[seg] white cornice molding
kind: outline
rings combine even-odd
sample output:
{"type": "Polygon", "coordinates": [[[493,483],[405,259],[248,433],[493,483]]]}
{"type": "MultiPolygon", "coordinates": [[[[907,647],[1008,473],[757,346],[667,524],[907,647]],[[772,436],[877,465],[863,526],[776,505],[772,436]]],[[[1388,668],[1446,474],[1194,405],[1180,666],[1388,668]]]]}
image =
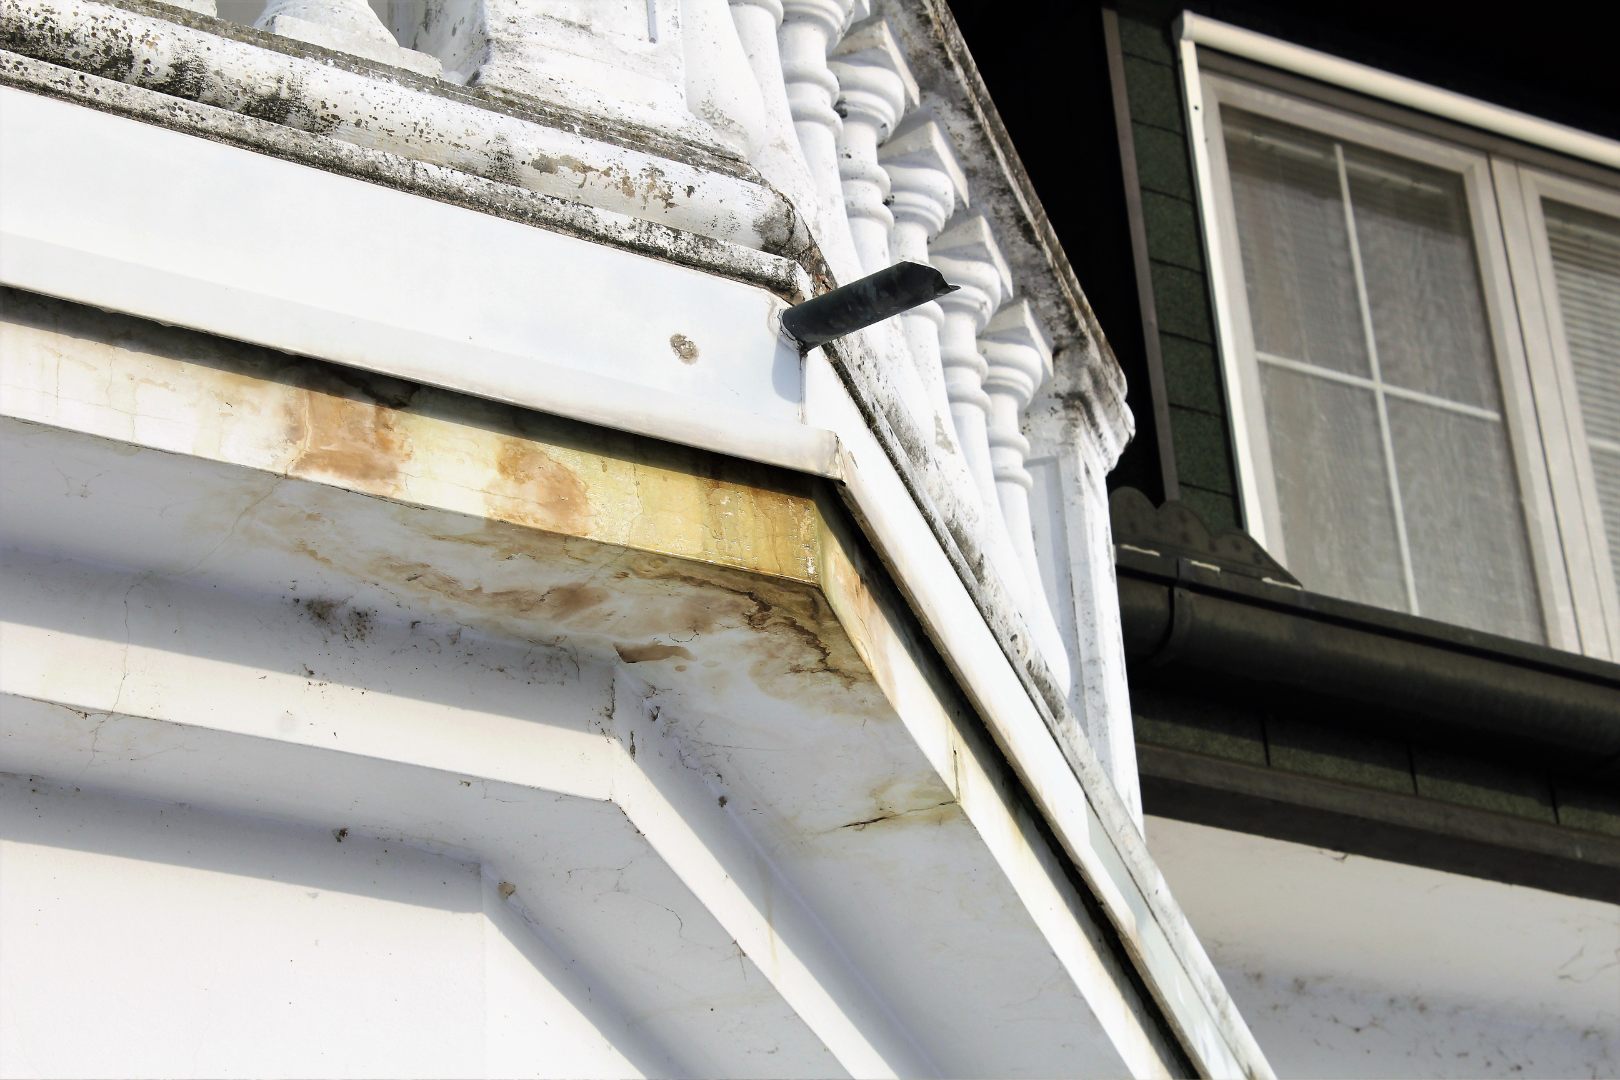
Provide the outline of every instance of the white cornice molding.
{"type": "Polygon", "coordinates": [[[1620,170],[1620,142],[1380,70],[1185,11],[1173,27],[1177,39],[1233,55],[1581,159],[1620,170]]]}

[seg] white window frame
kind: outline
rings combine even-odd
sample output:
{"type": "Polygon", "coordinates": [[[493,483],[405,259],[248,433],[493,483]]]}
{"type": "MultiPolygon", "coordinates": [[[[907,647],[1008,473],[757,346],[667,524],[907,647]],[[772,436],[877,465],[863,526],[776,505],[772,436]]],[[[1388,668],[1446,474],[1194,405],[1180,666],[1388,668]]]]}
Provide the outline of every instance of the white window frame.
{"type": "Polygon", "coordinates": [[[1543,442],[1547,444],[1551,486],[1564,536],[1571,585],[1577,594],[1598,595],[1601,604],[1577,609],[1583,642],[1608,641],[1608,656],[1620,659],[1620,568],[1610,551],[1562,316],[1542,200],[1561,202],[1620,220],[1620,191],[1606,189],[1494,155],[1492,164],[1510,262],[1519,294],[1519,313],[1532,373],[1538,380],[1536,399],[1542,415],[1543,442]]]}
{"type": "Polygon", "coordinates": [[[1197,43],[1452,118],[1620,169],[1620,144],[1188,14],[1178,23],[1183,83],[1199,208],[1203,222],[1211,290],[1244,522],[1251,535],[1286,565],[1270,450],[1220,120],[1222,103],[1459,173],[1465,185],[1507,425],[1548,645],[1602,658],[1620,658],[1620,605],[1611,564],[1556,294],[1541,204],[1543,197],[1620,217],[1620,194],[1513,160],[1198,68],[1197,43]]]}

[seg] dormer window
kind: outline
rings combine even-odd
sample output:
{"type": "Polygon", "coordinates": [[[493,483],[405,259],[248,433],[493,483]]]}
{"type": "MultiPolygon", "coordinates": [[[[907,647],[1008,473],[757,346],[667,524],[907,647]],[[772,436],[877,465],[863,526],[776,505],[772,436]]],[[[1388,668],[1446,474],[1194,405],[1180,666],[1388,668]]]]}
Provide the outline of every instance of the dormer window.
{"type": "Polygon", "coordinates": [[[1578,161],[1566,172],[1557,156],[1423,118],[1409,126],[1396,108],[1358,109],[1351,94],[1313,95],[1304,80],[1267,80],[1261,70],[1218,57],[1189,74],[1188,90],[1218,325],[1245,525],[1310,590],[1606,658],[1620,654],[1620,619],[1614,555],[1620,554],[1620,177],[1578,161]]]}

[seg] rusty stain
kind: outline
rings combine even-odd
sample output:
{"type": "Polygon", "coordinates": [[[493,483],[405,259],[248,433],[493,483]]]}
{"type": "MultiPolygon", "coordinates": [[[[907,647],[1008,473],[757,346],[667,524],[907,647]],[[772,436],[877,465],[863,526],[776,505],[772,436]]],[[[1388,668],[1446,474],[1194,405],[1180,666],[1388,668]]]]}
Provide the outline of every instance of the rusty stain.
{"type": "MultiPolygon", "coordinates": [[[[660,643],[710,689],[717,679],[746,678],[763,693],[801,708],[845,715],[882,716],[882,696],[825,596],[819,557],[822,527],[811,482],[778,470],[423,388],[189,332],[95,314],[110,323],[109,359],[154,383],[184,384],[207,400],[232,403],[232,409],[203,409],[194,454],[320,481],[331,495],[281,494],[254,504],[252,524],[281,547],[396,592],[476,611],[533,644],[554,647],[559,632],[596,634],[599,648],[660,643]],[[351,514],[330,501],[341,488],[398,500],[408,485],[414,507],[395,501],[382,513],[407,534],[383,543],[345,533],[351,514]],[[473,548],[487,557],[470,563],[451,552],[473,548]]],[[[302,604],[303,615],[330,637],[358,640],[370,634],[369,615],[317,597],[302,604]]]]}
{"type": "Polygon", "coordinates": [[[670,337],[669,342],[671,348],[679,359],[685,364],[689,365],[695,363],[699,356],[698,346],[690,339],[682,334],[676,333],[670,337]]]}
{"type": "Polygon", "coordinates": [[[390,495],[398,492],[401,467],[412,455],[409,441],[398,428],[396,412],[389,408],[312,388],[300,388],[293,418],[295,451],[288,474],[326,479],[341,479],[368,493],[390,495]]]}
{"type": "Polygon", "coordinates": [[[949,820],[952,815],[947,809],[957,805],[953,799],[909,810],[888,812],[866,819],[848,823],[839,828],[863,831],[870,826],[887,822],[900,821],[910,822],[924,820],[937,825],[949,820]]]}
{"type": "MultiPolygon", "coordinates": [[[[570,622],[606,603],[612,596],[607,589],[587,582],[568,582],[541,589],[522,588],[485,591],[483,585],[469,585],[426,563],[408,562],[385,556],[371,562],[366,569],[385,579],[391,579],[408,588],[477,607],[495,613],[527,619],[542,617],[560,622],[570,622]]],[[[458,540],[466,538],[441,536],[440,540],[458,540]]]]}
{"type": "Polygon", "coordinates": [[[516,891],[516,886],[512,883],[503,881],[499,883],[497,891],[503,900],[512,898],[516,891]]]}
{"type": "Polygon", "coordinates": [[[535,441],[512,436],[501,436],[495,458],[496,480],[484,497],[491,511],[504,520],[550,531],[576,535],[589,535],[593,530],[595,516],[587,484],[570,469],[552,457],[535,441]]]}
{"type": "Polygon", "coordinates": [[[631,664],[664,660],[673,657],[690,660],[695,658],[688,648],[677,645],[667,645],[657,642],[653,642],[641,645],[629,645],[616,642],[614,647],[621,659],[625,662],[631,664]]]}

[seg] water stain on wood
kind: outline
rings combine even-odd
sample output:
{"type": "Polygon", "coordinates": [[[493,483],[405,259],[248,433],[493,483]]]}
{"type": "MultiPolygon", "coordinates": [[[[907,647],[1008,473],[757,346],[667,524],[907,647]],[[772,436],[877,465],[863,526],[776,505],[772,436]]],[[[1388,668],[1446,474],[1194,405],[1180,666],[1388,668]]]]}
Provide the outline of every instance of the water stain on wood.
{"type": "Polygon", "coordinates": [[[630,664],[663,660],[675,657],[688,660],[695,659],[691,651],[683,646],[662,644],[657,641],[639,645],[633,644],[615,643],[615,650],[623,661],[630,664]]]}
{"type": "Polygon", "coordinates": [[[293,413],[295,454],[287,470],[290,475],[343,482],[371,494],[393,495],[400,491],[402,467],[413,456],[409,439],[400,428],[396,411],[373,403],[303,387],[297,393],[297,406],[293,413]]]}
{"type": "Polygon", "coordinates": [[[588,535],[593,531],[596,516],[586,482],[533,441],[511,436],[501,436],[494,460],[495,476],[484,498],[492,514],[507,521],[549,531],[575,535],[588,535]]]}

